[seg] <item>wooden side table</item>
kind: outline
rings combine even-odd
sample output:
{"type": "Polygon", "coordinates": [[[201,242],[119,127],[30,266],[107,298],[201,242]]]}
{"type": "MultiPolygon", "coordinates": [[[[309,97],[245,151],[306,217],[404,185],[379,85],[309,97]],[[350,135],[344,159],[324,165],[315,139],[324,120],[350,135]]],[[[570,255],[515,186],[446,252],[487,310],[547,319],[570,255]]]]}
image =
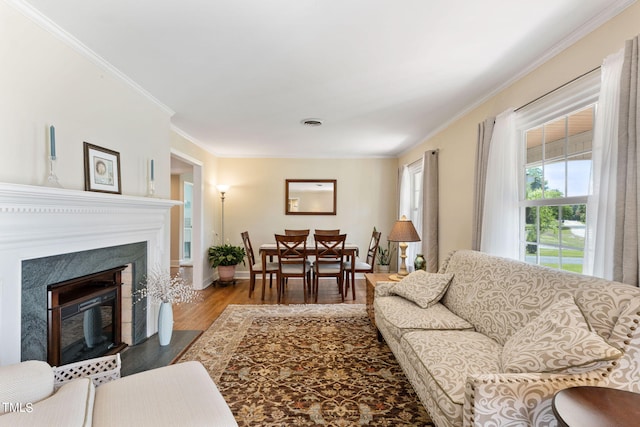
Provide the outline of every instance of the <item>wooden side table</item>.
{"type": "Polygon", "coordinates": [[[640,418],[640,394],[618,389],[588,386],[581,386],[564,389],[556,393],[553,399],[552,406],[553,411],[560,427],[597,427],[610,426],[625,427],[638,426],[640,418]]]}
{"type": "Polygon", "coordinates": [[[376,327],[375,320],[374,310],[373,306],[375,291],[375,286],[378,281],[389,281],[389,273],[365,273],[366,285],[366,306],[367,312],[374,327],[376,327]]]}

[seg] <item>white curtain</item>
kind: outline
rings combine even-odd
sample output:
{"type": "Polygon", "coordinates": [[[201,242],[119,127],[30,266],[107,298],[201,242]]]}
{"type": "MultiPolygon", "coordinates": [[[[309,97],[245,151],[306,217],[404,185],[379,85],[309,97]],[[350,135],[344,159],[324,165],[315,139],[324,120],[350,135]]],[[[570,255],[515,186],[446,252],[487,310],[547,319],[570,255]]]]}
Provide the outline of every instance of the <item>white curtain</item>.
{"type": "Polygon", "coordinates": [[[620,93],[620,79],[624,56],[624,49],[617,53],[609,56],[604,60],[601,69],[601,85],[594,129],[594,134],[592,146],[592,168],[590,182],[590,193],[587,208],[587,227],[583,270],[583,274],[591,275],[613,280],[616,202],[617,149],[620,93]]]}
{"type": "MultiPolygon", "coordinates": [[[[410,219],[412,218],[411,211],[411,175],[408,165],[404,165],[402,168],[400,180],[400,191],[399,214],[398,219],[400,219],[403,215],[410,219]]],[[[408,271],[412,271],[413,262],[420,248],[420,242],[407,242],[408,246],[406,250],[406,263],[408,271]]],[[[421,223],[416,224],[414,221],[414,226],[419,235],[422,236],[421,231],[421,223]]],[[[396,250],[396,256],[399,264],[400,262],[400,251],[396,250]]]]}
{"type": "Polygon", "coordinates": [[[494,255],[516,259],[519,259],[519,194],[518,189],[519,177],[518,144],[515,123],[515,114],[511,108],[497,116],[490,145],[487,168],[485,197],[482,222],[481,251],[494,255]]]}

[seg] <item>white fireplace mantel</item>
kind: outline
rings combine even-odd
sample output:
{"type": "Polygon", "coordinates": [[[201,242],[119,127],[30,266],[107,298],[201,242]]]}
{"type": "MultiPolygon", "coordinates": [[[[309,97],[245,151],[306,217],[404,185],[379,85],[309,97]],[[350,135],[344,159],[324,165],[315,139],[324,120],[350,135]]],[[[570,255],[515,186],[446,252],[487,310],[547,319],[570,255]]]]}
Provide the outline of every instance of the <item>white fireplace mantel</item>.
{"type": "MultiPolygon", "coordinates": [[[[169,210],[182,202],[156,198],[131,196],[5,183],[0,183],[0,343],[0,365],[20,362],[22,261],[31,259],[139,242],[147,242],[147,266],[169,268],[169,210]]],[[[148,334],[155,333],[154,308],[148,311],[148,334]]]]}

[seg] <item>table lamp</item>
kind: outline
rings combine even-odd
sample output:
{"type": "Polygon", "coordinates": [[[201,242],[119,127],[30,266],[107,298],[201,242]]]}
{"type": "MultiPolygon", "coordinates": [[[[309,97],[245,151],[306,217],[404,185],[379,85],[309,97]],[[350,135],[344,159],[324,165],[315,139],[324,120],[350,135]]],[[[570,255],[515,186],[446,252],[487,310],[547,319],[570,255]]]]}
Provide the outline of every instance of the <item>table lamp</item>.
{"type": "Polygon", "coordinates": [[[388,238],[389,241],[395,242],[399,242],[401,264],[396,275],[395,273],[388,278],[391,280],[398,281],[408,274],[408,271],[406,265],[406,250],[408,246],[406,242],[413,242],[420,241],[420,237],[417,232],[411,221],[403,215],[402,218],[395,223],[388,238]]]}

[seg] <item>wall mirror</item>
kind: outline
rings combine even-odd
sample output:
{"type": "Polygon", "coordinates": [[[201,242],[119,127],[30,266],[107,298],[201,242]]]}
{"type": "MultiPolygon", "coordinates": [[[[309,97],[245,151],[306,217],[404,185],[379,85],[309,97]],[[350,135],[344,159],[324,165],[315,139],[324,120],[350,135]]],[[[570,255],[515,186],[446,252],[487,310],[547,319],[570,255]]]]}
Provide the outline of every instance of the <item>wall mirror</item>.
{"type": "Polygon", "coordinates": [[[336,215],[336,180],[308,180],[286,179],[286,215],[336,215]]]}

